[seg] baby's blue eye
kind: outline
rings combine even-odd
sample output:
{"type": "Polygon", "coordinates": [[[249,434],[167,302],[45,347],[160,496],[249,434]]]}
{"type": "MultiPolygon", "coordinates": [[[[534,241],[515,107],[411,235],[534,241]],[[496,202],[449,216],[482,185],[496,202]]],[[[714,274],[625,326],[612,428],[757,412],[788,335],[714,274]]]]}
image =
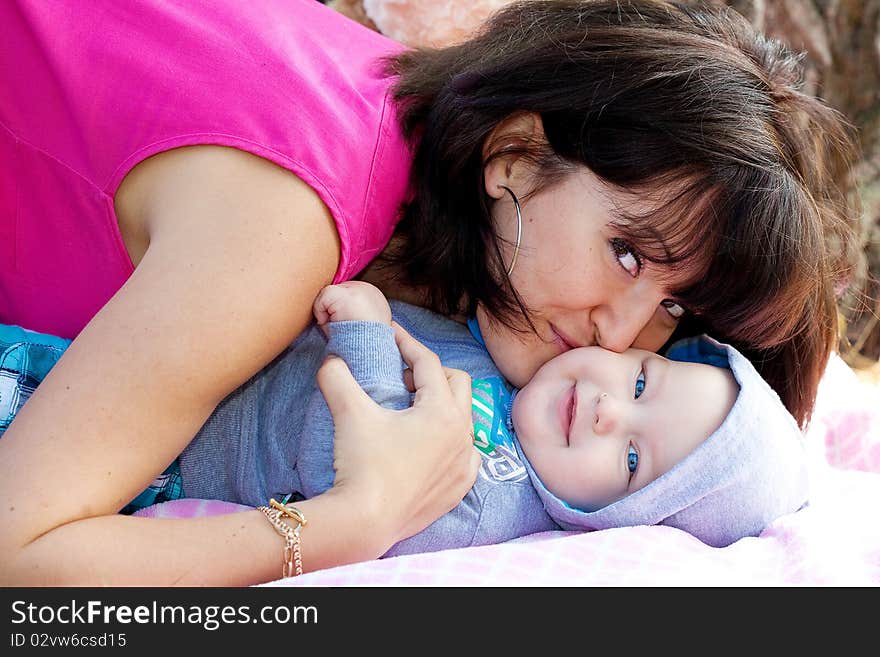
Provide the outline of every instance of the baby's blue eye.
{"type": "Polygon", "coordinates": [[[635,393],[634,398],[637,399],[641,396],[644,391],[645,387],[645,380],[644,369],[640,370],[640,371],[635,384],[635,393]]]}
{"type": "Polygon", "coordinates": [[[630,474],[630,481],[637,470],[639,459],[638,453],[632,444],[630,444],[627,451],[627,468],[630,474]]]}

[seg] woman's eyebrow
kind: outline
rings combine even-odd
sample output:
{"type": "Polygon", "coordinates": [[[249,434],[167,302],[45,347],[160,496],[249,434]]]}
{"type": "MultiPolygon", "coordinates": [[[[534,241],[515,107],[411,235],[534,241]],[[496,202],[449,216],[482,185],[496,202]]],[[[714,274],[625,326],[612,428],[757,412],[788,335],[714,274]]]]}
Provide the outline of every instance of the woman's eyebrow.
{"type": "Polygon", "coordinates": [[[641,255],[651,261],[666,262],[674,260],[674,255],[663,234],[656,228],[646,222],[644,217],[629,215],[615,207],[611,212],[611,219],[609,224],[621,231],[624,235],[634,242],[641,255]],[[662,250],[663,256],[655,255],[651,256],[645,252],[652,252],[657,255],[662,250]]]}

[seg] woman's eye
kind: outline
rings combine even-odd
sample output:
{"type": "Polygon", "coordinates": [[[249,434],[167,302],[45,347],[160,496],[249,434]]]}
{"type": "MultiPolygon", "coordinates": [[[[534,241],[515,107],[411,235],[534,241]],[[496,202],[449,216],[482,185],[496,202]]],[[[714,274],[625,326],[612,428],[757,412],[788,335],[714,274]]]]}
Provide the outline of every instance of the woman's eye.
{"type": "Polygon", "coordinates": [[[635,385],[635,391],[634,398],[637,399],[641,396],[644,391],[646,383],[645,380],[644,368],[639,373],[636,380],[635,385]]]}
{"type": "Polygon", "coordinates": [[[640,256],[625,240],[618,238],[613,238],[610,241],[612,251],[623,269],[633,277],[637,277],[641,270],[642,265],[640,256]]]}
{"type": "Polygon", "coordinates": [[[676,319],[680,319],[685,313],[685,309],[680,305],[671,300],[667,299],[661,302],[661,306],[665,309],[672,318],[676,319]]]}
{"type": "Polygon", "coordinates": [[[637,470],[639,461],[639,454],[632,444],[631,442],[628,447],[626,458],[627,463],[626,463],[629,474],[629,481],[631,481],[637,470]]]}

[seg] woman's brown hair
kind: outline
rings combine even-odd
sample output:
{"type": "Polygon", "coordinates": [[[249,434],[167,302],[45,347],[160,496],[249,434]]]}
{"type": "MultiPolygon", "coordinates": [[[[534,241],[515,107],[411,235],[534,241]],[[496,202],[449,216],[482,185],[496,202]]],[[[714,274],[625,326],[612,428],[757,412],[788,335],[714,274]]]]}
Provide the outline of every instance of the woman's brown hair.
{"type": "Polygon", "coordinates": [[[539,178],[535,189],[545,188],[578,166],[586,166],[611,187],[638,195],[652,194],[663,201],[647,216],[626,216],[617,227],[645,260],[690,272],[687,281],[674,290],[674,299],[689,311],[675,337],[705,331],[736,346],[750,358],[802,427],[810,417],[820,378],[837,338],[836,296],[851,274],[857,248],[853,227],[856,218],[850,176],[855,147],[848,123],[818,99],[803,93],[800,59],[777,42],[764,38],[733,10],[650,0],[543,0],[511,4],[496,14],[472,40],[449,48],[410,50],[386,61],[387,74],[398,76],[394,90],[404,130],[414,143],[413,196],[398,227],[401,247],[389,256],[410,284],[428,289],[428,304],[441,313],[472,312],[478,303],[510,326],[521,330],[526,311],[505,277],[489,199],[483,188],[484,146],[495,125],[518,112],[534,112],[541,116],[547,143],[522,143],[488,155],[514,151],[531,159],[539,178]]]}

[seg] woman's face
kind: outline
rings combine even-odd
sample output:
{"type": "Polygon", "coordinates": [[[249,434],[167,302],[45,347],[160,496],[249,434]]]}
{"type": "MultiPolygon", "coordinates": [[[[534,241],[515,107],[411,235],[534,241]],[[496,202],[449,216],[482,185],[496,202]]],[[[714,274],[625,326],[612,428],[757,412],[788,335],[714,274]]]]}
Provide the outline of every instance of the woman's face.
{"type": "MultiPolygon", "coordinates": [[[[674,282],[668,272],[640,258],[623,239],[613,224],[619,204],[626,202],[628,212],[650,209],[630,199],[615,199],[612,191],[585,166],[567,175],[558,184],[524,198],[525,190],[508,183],[520,199],[522,214],[522,238],[511,281],[531,315],[537,334],[530,331],[518,333],[489,318],[481,306],[477,310],[477,318],[489,352],[503,374],[517,387],[523,386],[541,366],[552,358],[575,347],[598,345],[617,352],[633,347],[650,351],[658,350],[672,334],[682,310],[671,297],[670,290],[674,282]]],[[[505,191],[499,196],[496,190],[493,216],[500,234],[509,244],[501,244],[505,262],[510,262],[517,233],[516,211],[510,195],[505,191]]]]}

